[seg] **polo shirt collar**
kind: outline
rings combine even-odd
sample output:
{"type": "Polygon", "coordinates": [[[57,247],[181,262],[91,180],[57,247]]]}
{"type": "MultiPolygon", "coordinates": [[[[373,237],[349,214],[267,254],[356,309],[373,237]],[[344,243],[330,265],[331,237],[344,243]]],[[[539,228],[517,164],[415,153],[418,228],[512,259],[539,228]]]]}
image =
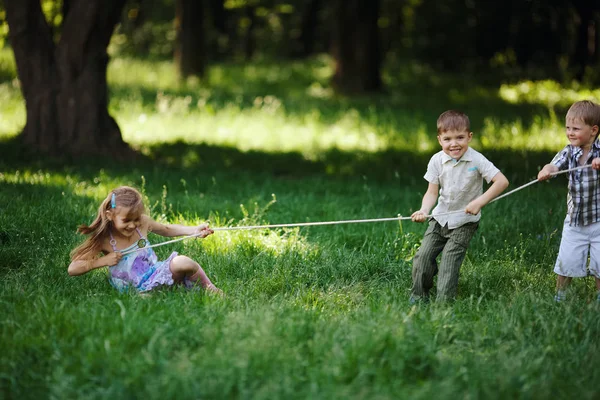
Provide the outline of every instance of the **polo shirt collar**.
{"type": "MultiPolygon", "coordinates": [[[[473,159],[473,151],[471,147],[469,147],[463,156],[457,161],[455,162],[466,161],[464,162],[472,161],[473,159]]],[[[442,163],[445,163],[449,161],[456,161],[450,156],[442,151],[442,163]]],[[[597,141],[593,144],[595,144],[599,141],[597,141]]]]}

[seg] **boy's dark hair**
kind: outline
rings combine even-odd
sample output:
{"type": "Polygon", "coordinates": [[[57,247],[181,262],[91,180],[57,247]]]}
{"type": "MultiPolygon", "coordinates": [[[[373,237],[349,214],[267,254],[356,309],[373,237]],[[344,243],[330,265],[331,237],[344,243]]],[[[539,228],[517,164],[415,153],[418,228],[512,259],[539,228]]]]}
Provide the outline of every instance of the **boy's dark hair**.
{"type": "Polygon", "coordinates": [[[459,111],[455,110],[448,110],[441,114],[438,118],[437,123],[437,127],[438,135],[448,131],[459,131],[470,132],[470,123],[469,119],[467,115],[459,111]]]}
{"type": "Polygon", "coordinates": [[[566,120],[573,119],[578,119],[584,122],[586,125],[593,126],[595,125],[600,127],[600,105],[588,100],[576,102],[570,107],[566,115],[566,120]]]}

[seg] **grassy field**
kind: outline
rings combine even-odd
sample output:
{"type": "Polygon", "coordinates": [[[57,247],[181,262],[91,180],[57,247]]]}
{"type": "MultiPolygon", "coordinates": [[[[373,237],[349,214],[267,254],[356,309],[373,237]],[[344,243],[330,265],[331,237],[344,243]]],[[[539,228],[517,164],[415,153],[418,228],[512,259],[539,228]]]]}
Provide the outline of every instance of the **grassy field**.
{"type": "Polygon", "coordinates": [[[408,306],[411,262],[426,225],[395,222],[252,231],[218,232],[202,241],[185,241],[156,249],[161,258],[175,250],[198,260],[227,296],[223,299],[177,289],[161,291],[149,297],[116,294],[101,270],[74,279],[66,274],[70,250],[82,240],[75,232],[77,224],[91,222],[100,201],[115,185],[130,184],[144,191],[150,216],[162,221],[195,224],[208,219],[213,227],[387,217],[410,214],[419,206],[426,184],[422,177],[429,157],[436,151],[435,120],[444,109],[459,108],[470,114],[475,135],[473,147],[485,153],[510,178],[512,188],[534,179],[537,172],[564,144],[563,115],[570,102],[582,98],[600,99],[600,92],[551,82],[479,83],[471,77],[444,76],[411,64],[386,69],[387,94],[352,99],[335,97],[327,85],[332,66],[326,57],[303,62],[216,65],[209,69],[206,81],[176,82],[170,63],[117,59],[110,63],[111,111],[122,128],[124,139],[144,156],[127,164],[106,158],[77,163],[50,159],[23,160],[15,136],[24,122],[24,110],[9,52],[0,53],[0,381],[0,398],[124,398],[383,399],[598,398],[600,323],[592,279],[575,280],[569,302],[557,305],[552,301],[554,282],[552,270],[565,211],[566,178],[533,186],[488,206],[462,269],[456,303],[408,306]]]}

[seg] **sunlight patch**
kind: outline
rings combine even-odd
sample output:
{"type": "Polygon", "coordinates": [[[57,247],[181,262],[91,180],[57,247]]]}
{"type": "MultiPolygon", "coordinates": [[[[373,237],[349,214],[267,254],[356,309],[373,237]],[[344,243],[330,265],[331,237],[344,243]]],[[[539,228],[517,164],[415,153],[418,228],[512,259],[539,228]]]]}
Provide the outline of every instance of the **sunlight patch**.
{"type": "Polygon", "coordinates": [[[596,102],[600,102],[600,89],[592,90],[581,88],[577,83],[573,83],[571,87],[565,87],[556,81],[550,80],[544,80],[542,81],[525,81],[515,84],[502,84],[499,90],[499,96],[504,100],[512,104],[519,104],[523,103],[534,104],[541,104],[550,107],[558,106],[567,107],[574,102],[582,100],[590,100],[596,102]]]}

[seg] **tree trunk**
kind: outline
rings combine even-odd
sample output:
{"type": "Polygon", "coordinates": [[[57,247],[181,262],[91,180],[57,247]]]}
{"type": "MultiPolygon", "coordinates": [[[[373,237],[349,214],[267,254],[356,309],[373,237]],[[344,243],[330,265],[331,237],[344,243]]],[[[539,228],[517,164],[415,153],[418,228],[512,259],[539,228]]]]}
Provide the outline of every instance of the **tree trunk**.
{"type": "Polygon", "coordinates": [[[594,51],[591,45],[595,42],[594,21],[594,12],[597,7],[587,0],[573,1],[579,20],[577,31],[575,50],[572,60],[572,66],[574,70],[576,79],[583,80],[586,71],[586,67],[590,66],[594,51]]]}
{"type": "Polygon", "coordinates": [[[316,28],[318,24],[318,17],[321,5],[321,0],[310,0],[302,15],[300,42],[301,46],[300,55],[302,57],[307,57],[313,54],[314,50],[315,34],[316,28]]]}
{"type": "Polygon", "coordinates": [[[224,0],[209,0],[208,4],[210,13],[209,12],[210,19],[212,22],[212,34],[205,36],[207,40],[207,48],[205,53],[211,57],[211,60],[219,60],[225,57],[231,50],[230,37],[230,32],[228,28],[229,13],[225,8],[224,0]]]}
{"type": "Polygon", "coordinates": [[[254,30],[256,23],[256,7],[252,5],[247,5],[245,8],[245,14],[249,21],[248,27],[247,27],[243,41],[243,46],[244,56],[246,60],[251,60],[253,56],[255,51],[255,47],[254,30]]]}
{"type": "Polygon", "coordinates": [[[64,3],[68,14],[62,17],[64,21],[61,37],[58,44],[54,43],[50,28],[43,15],[39,0],[22,0],[5,2],[12,46],[14,51],[21,88],[26,103],[27,119],[22,134],[23,143],[37,150],[47,153],[76,155],[105,153],[126,149],[119,128],[107,109],[108,101],[106,75],[108,57],[106,50],[114,28],[119,19],[125,0],[71,0],[64,3]]]}
{"type": "Polygon", "coordinates": [[[332,15],[335,17],[332,53],[335,60],[335,71],[332,83],[338,92],[352,94],[377,91],[381,89],[381,79],[380,75],[381,61],[379,33],[377,24],[379,13],[380,0],[338,0],[336,4],[336,12],[332,15]]]}
{"type": "Polygon", "coordinates": [[[210,0],[210,7],[213,23],[214,26],[219,33],[224,35],[227,34],[227,12],[224,6],[224,0],[210,0]]]}
{"type": "Polygon", "coordinates": [[[205,53],[204,44],[204,2],[199,0],[177,0],[176,7],[176,20],[177,42],[175,53],[175,60],[180,76],[183,78],[194,75],[200,77],[204,76],[205,61],[204,57],[205,53]]]}
{"type": "Polygon", "coordinates": [[[531,44],[533,34],[532,29],[531,15],[534,13],[531,2],[515,1],[517,2],[511,2],[515,11],[509,23],[510,27],[509,32],[510,32],[508,42],[510,47],[512,47],[515,53],[517,64],[522,67],[527,67],[529,63],[533,50],[531,44]]]}

